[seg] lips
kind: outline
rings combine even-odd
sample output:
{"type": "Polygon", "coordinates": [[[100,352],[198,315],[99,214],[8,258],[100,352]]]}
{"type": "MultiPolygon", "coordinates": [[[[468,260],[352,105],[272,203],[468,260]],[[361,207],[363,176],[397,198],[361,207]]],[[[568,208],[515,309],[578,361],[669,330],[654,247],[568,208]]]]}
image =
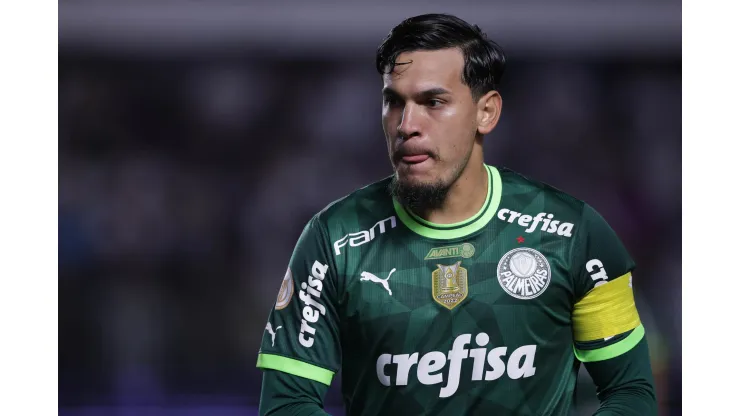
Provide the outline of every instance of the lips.
{"type": "Polygon", "coordinates": [[[433,152],[428,148],[418,143],[406,142],[395,151],[394,160],[410,165],[422,163],[431,158],[433,158],[433,152]]]}
{"type": "Polygon", "coordinates": [[[430,156],[427,154],[419,154],[415,155],[407,155],[402,157],[401,160],[408,164],[415,164],[423,162],[429,158],[430,156]]]}

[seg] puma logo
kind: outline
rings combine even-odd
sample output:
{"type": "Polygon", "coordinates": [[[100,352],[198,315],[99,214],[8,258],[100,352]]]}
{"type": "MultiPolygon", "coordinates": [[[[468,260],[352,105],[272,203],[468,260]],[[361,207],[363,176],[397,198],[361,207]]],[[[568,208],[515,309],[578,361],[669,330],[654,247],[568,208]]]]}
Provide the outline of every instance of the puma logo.
{"type": "Polygon", "coordinates": [[[265,330],[271,335],[272,339],[272,346],[274,347],[276,332],[278,330],[282,328],[282,326],[280,326],[276,327],[274,331],[270,322],[268,322],[265,330]]]}
{"type": "Polygon", "coordinates": [[[387,281],[396,270],[394,267],[390,272],[387,278],[382,279],[371,273],[367,272],[362,272],[360,281],[368,281],[381,284],[392,297],[392,292],[387,281]]]}

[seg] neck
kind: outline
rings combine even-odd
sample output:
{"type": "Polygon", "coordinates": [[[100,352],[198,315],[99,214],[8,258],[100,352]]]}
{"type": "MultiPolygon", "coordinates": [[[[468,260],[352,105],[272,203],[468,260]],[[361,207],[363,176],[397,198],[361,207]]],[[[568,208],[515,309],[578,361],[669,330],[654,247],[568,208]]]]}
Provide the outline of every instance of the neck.
{"type": "Polygon", "coordinates": [[[473,152],[466,167],[460,176],[450,188],[444,202],[440,208],[416,214],[430,222],[440,224],[451,224],[464,221],[472,217],[480,211],[487,198],[489,176],[481,155],[473,152]]]}

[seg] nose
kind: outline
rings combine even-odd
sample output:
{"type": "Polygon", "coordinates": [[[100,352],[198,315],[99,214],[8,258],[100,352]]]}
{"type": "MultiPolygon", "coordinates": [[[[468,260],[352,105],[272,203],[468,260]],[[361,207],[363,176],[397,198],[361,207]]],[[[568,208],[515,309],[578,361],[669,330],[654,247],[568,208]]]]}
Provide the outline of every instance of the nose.
{"type": "Polygon", "coordinates": [[[419,117],[416,113],[416,106],[413,104],[407,104],[404,108],[400,122],[397,128],[399,135],[404,139],[408,139],[415,136],[420,135],[420,129],[418,123],[419,117]]]}

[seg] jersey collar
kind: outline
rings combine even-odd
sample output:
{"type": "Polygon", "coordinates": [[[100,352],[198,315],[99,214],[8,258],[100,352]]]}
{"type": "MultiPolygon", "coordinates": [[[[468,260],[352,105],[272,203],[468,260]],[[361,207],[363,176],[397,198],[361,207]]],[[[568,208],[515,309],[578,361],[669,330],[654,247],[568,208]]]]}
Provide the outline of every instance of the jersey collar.
{"type": "Polygon", "coordinates": [[[452,224],[438,224],[427,221],[415,214],[393,199],[394,208],[401,222],[413,232],[427,238],[443,240],[448,240],[462,238],[481,230],[494,216],[498,208],[501,199],[502,181],[499,171],[493,166],[486,165],[489,174],[487,196],[485,201],[478,213],[466,220],[452,224]]]}

